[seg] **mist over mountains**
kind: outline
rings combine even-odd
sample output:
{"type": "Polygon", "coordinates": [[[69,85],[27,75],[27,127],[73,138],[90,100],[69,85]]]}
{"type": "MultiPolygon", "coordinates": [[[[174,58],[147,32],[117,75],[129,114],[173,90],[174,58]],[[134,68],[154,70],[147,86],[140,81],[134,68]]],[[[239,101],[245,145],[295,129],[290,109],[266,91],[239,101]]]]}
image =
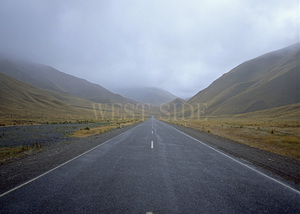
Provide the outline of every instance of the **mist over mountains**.
{"type": "Polygon", "coordinates": [[[66,93],[72,95],[89,100],[94,102],[109,103],[126,103],[130,101],[117,94],[113,93],[99,85],[92,83],[80,78],[64,73],[53,68],[52,67],[34,63],[24,62],[15,62],[7,60],[0,60],[0,71],[14,78],[37,87],[58,92],[62,93],[66,93]]]}
{"type": "MultiPolygon", "coordinates": [[[[190,99],[187,102],[162,89],[146,87],[142,88],[135,88],[119,89],[115,91],[121,95],[112,92],[106,89],[101,86],[62,72],[55,69],[49,66],[33,63],[25,62],[18,62],[6,59],[0,59],[1,87],[0,106],[3,115],[15,112],[19,112],[19,117],[24,112],[39,113],[49,111],[57,113],[61,112],[71,112],[92,117],[91,113],[92,107],[95,103],[101,103],[110,104],[119,103],[122,107],[127,104],[135,105],[139,103],[147,103],[153,106],[158,106],[165,104],[174,107],[165,110],[173,111],[175,107],[179,108],[185,104],[192,105],[203,104],[207,107],[205,111],[205,115],[234,115],[260,111],[277,108],[281,111],[291,109],[295,112],[299,107],[300,99],[300,42],[288,47],[268,53],[253,59],[247,61],[239,65],[213,82],[210,86],[198,93],[190,99]],[[281,108],[279,107],[293,105],[294,106],[281,108]],[[89,108],[89,112],[85,111],[89,108]]],[[[151,114],[159,114],[158,108],[153,108],[151,114]]]]}
{"type": "Polygon", "coordinates": [[[157,106],[167,103],[176,98],[176,96],[165,90],[153,87],[143,87],[137,88],[139,87],[136,87],[132,88],[125,88],[115,89],[115,91],[123,96],[134,100],[143,103],[149,103],[150,105],[157,106]]]}

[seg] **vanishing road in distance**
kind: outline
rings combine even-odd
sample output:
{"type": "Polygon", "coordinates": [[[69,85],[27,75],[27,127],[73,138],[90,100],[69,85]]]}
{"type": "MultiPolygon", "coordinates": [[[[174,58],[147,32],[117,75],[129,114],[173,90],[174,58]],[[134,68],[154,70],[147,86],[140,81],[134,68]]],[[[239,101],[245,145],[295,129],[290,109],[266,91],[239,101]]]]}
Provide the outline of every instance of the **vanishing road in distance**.
{"type": "Polygon", "coordinates": [[[89,152],[13,191],[6,194],[0,198],[0,213],[152,213],[267,213],[300,213],[300,195],[299,191],[291,187],[283,181],[279,181],[263,171],[242,160],[237,159],[212,148],[197,140],[154,118],[151,119],[108,141],[89,152]]]}

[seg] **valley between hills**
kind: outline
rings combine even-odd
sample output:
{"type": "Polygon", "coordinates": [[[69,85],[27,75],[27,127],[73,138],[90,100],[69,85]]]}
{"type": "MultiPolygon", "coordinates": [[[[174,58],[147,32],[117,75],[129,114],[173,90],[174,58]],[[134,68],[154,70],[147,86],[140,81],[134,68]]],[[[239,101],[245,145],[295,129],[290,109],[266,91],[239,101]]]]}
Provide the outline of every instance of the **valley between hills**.
{"type": "Polygon", "coordinates": [[[254,58],[239,65],[213,82],[211,85],[188,100],[181,99],[164,90],[155,88],[131,89],[127,91],[122,89],[116,94],[106,89],[101,86],[59,71],[49,66],[28,62],[22,62],[6,59],[0,59],[0,123],[1,163],[4,164],[38,153],[51,145],[53,141],[55,145],[59,142],[70,144],[73,139],[93,137],[139,123],[148,119],[153,115],[158,119],[184,127],[188,127],[211,136],[219,136],[256,148],[295,159],[300,160],[300,59],[300,42],[291,46],[254,58]]]}

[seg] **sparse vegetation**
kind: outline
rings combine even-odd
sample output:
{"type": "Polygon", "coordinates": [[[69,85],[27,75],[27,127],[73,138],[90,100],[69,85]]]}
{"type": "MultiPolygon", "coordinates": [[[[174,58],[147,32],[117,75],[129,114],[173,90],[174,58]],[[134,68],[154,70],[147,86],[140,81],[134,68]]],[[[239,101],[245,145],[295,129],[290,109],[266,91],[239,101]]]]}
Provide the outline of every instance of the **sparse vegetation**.
{"type": "MultiPolygon", "coordinates": [[[[200,131],[204,131],[230,139],[254,147],[282,155],[300,160],[300,123],[298,119],[284,119],[280,118],[276,119],[264,118],[210,118],[205,121],[187,121],[187,126],[200,131]]],[[[178,124],[178,121],[172,121],[173,123],[178,124]]]]}
{"type": "Polygon", "coordinates": [[[19,158],[24,156],[29,155],[42,149],[42,145],[35,143],[36,144],[28,145],[13,147],[0,147],[0,165],[2,165],[9,161],[13,159],[19,158]]]}
{"type": "Polygon", "coordinates": [[[104,123],[103,125],[96,127],[91,127],[93,128],[86,127],[85,129],[81,129],[77,131],[76,131],[71,135],[69,136],[80,137],[86,137],[90,136],[104,133],[109,131],[113,129],[120,129],[121,127],[125,127],[142,121],[137,119],[133,119],[131,120],[123,120],[112,123],[104,123]]]}

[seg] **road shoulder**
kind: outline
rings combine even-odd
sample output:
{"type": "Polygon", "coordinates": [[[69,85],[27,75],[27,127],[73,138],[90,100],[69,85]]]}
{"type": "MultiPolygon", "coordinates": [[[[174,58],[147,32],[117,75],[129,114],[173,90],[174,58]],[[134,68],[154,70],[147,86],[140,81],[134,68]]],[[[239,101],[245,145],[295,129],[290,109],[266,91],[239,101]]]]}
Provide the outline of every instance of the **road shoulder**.
{"type": "Polygon", "coordinates": [[[300,161],[266,151],[255,148],[218,136],[208,133],[195,130],[194,129],[178,125],[171,123],[167,123],[171,126],[179,130],[192,137],[197,139],[206,144],[212,147],[225,152],[233,156],[247,161],[255,165],[279,176],[297,185],[300,185],[300,161]]]}
{"type": "Polygon", "coordinates": [[[52,169],[89,150],[123,133],[136,126],[141,123],[139,123],[120,129],[116,129],[102,134],[84,138],[75,138],[68,142],[64,142],[64,139],[45,148],[41,151],[21,158],[13,161],[4,165],[0,166],[0,194],[1,194],[7,191],[52,169]]]}

